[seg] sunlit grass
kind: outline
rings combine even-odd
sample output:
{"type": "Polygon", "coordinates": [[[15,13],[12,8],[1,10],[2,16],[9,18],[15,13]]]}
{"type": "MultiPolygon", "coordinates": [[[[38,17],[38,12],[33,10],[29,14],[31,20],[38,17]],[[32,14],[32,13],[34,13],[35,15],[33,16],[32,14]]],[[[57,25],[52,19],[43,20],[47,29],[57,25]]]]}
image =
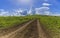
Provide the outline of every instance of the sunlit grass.
{"type": "Polygon", "coordinates": [[[60,16],[48,16],[36,15],[30,15],[32,16],[29,15],[27,16],[21,17],[17,16],[19,17],[12,16],[14,17],[8,16],[10,17],[0,17],[0,28],[6,28],[11,27],[15,25],[20,24],[29,20],[35,19],[39,19],[41,24],[44,28],[46,31],[46,32],[50,34],[51,37],[52,35],[52,38],[60,38],[60,16]]]}
{"type": "Polygon", "coordinates": [[[14,17],[9,16],[7,17],[0,17],[0,28],[6,28],[11,27],[15,25],[20,24],[29,20],[33,19],[31,16],[31,18],[28,16],[23,17],[19,17],[15,16],[17,17],[13,16],[14,17]]]}
{"type": "Polygon", "coordinates": [[[60,38],[60,17],[58,16],[59,17],[53,16],[40,16],[40,21],[48,33],[54,38],[60,38]]]}

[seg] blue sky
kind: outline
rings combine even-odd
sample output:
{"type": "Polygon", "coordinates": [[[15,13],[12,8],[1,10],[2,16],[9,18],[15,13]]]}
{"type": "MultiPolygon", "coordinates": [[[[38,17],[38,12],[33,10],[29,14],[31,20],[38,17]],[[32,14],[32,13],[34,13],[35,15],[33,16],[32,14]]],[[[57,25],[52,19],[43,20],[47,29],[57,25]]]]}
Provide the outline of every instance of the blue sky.
{"type": "Polygon", "coordinates": [[[60,0],[46,0],[48,1],[42,0],[28,0],[30,1],[24,0],[26,1],[22,0],[23,1],[19,0],[0,0],[0,9],[4,9],[5,10],[10,11],[14,9],[20,9],[18,8],[23,9],[29,9],[32,4],[34,8],[37,8],[42,7],[42,3],[46,2],[52,5],[49,6],[51,12],[55,13],[59,13],[60,15],[60,0]]]}

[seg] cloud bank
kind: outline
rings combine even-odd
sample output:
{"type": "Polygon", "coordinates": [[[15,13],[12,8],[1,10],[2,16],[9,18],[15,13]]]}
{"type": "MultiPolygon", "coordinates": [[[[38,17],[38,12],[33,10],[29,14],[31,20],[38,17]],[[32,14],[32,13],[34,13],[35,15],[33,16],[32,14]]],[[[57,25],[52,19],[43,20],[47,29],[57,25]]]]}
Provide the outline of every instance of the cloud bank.
{"type": "Polygon", "coordinates": [[[5,9],[0,9],[0,16],[26,16],[22,14],[24,11],[25,10],[18,9],[10,11],[12,12],[8,11],[4,10],[5,9]]]}
{"type": "MultiPolygon", "coordinates": [[[[26,14],[27,15],[29,11],[30,16],[31,15],[34,15],[30,12],[32,12],[32,10],[30,11],[18,9],[17,10],[13,10],[13,12],[7,11],[3,9],[0,9],[0,16],[26,16],[22,14],[26,14]]],[[[35,11],[36,11],[35,14],[41,15],[45,15],[56,16],[60,16],[60,14],[53,14],[49,11],[44,10],[46,9],[50,9],[49,8],[45,8],[44,6],[44,8],[40,7],[41,8],[36,8],[35,11]],[[50,13],[51,13],[51,14],[50,15],[50,13]]]]}

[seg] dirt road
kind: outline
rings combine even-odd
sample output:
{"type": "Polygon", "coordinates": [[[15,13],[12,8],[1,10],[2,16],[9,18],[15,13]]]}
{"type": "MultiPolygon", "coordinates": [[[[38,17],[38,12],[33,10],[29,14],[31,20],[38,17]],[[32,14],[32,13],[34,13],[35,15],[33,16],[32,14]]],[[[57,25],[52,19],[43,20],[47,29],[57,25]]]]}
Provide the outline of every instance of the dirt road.
{"type": "Polygon", "coordinates": [[[1,35],[0,38],[48,38],[48,36],[44,31],[41,26],[39,20],[31,20],[33,21],[29,21],[29,22],[24,24],[20,27],[18,27],[13,30],[11,31],[13,32],[8,32],[8,35],[6,31],[5,35],[1,35]]]}

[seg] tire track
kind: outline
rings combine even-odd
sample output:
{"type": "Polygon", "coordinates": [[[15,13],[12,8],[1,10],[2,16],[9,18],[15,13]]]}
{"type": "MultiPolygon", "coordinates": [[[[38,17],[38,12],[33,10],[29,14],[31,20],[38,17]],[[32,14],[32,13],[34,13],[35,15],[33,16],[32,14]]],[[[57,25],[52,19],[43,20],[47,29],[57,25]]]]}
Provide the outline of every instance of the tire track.
{"type": "Polygon", "coordinates": [[[37,29],[38,27],[39,38],[48,38],[47,34],[45,33],[41,26],[39,22],[39,20],[37,20],[37,29]]]}
{"type": "Polygon", "coordinates": [[[35,25],[37,25],[37,21],[35,21],[31,22],[23,31],[20,32],[20,31],[12,38],[38,38],[37,26],[35,25]]]}
{"type": "Polygon", "coordinates": [[[1,36],[0,38],[49,38],[47,34],[46,34],[41,26],[41,23],[40,25],[39,20],[34,20],[30,21],[21,27],[14,31],[4,36],[1,36]]]}
{"type": "Polygon", "coordinates": [[[14,35],[16,36],[12,38],[48,38],[47,34],[45,33],[41,26],[39,22],[39,20],[35,20],[35,21],[28,25],[28,27],[23,30],[24,31],[17,33],[19,34],[14,35]]]}
{"type": "Polygon", "coordinates": [[[30,21],[23,26],[12,32],[4,36],[0,36],[0,38],[12,38],[18,31],[22,31],[23,30],[32,22],[34,22],[32,21],[34,20],[30,21]]]}
{"type": "Polygon", "coordinates": [[[29,27],[31,28],[28,28],[28,32],[25,33],[24,38],[38,38],[38,34],[37,25],[37,20],[36,20],[30,24],[29,27]]]}

